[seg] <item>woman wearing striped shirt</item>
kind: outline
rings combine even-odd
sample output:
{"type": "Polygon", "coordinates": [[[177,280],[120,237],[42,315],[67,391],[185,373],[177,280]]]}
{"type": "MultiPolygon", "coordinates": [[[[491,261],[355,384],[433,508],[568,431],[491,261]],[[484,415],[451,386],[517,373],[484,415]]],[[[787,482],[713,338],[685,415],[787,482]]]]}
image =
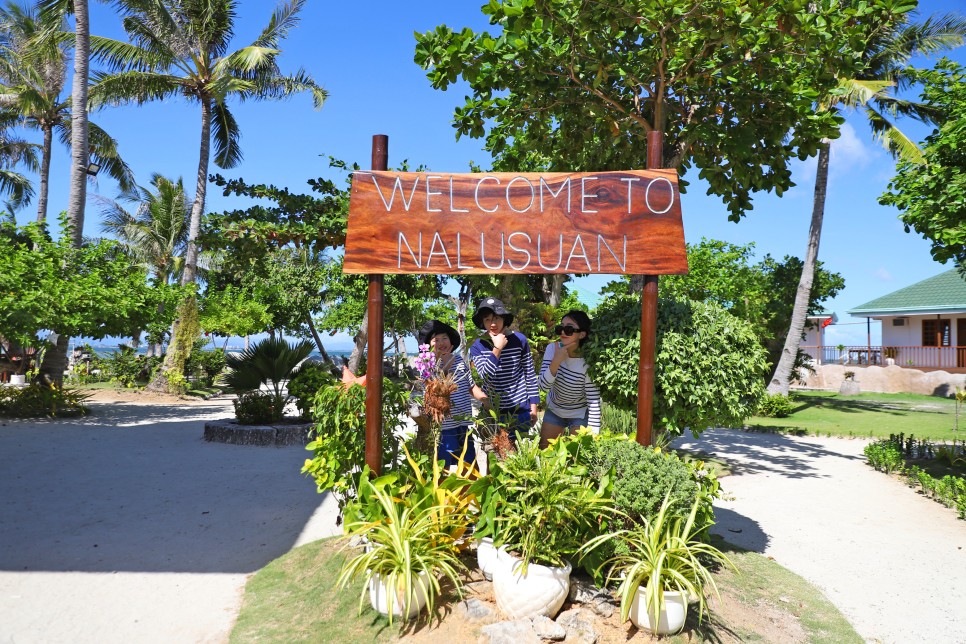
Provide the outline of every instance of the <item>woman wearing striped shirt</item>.
{"type": "Polygon", "coordinates": [[[587,367],[579,349],[586,341],[590,332],[591,321],[585,312],[571,309],[563,318],[561,323],[554,330],[561,340],[548,346],[543,357],[539,382],[540,389],[548,392],[545,411],[541,428],[541,447],[546,447],[550,439],[560,437],[566,428],[590,427],[596,434],[600,429],[600,392],[587,375],[587,367]]]}
{"type": "Polygon", "coordinates": [[[499,400],[499,415],[509,426],[508,431],[511,440],[515,440],[516,431],[527,432],[536,420],[539,397],[534,366],[527,337],[518,332],[511,332],[506,328],[513,322],[513,315],[507,311],[501,300],[490,297],[480,302],[472,318],[477,327],[485,330],[486,334],[470,347],[471,360],[484,384],[483,388],[492,401],[499,400]]]}
{"type": "Polygon", "coordinates": [[[458,457],[463,454],[465,463],[472,463],[475,459],[475,447],[472,440],[467,440],[469,421],[472,411],[471,396],[481,400],[486,400],[485,394],[473,381],[468,367],[460,355],[453,352],[460,345],[460,337],[456,330],[452,327],[438,320],[430,320],[423,325],[418,334],[418,340],[421,345],[429,345],[436,355],[437,367],[440,371],[452,374],[457,387],[450,397],[450,413],[441,421],[438,456],[444,460],[446,467],[456,465],[458,457]]]}

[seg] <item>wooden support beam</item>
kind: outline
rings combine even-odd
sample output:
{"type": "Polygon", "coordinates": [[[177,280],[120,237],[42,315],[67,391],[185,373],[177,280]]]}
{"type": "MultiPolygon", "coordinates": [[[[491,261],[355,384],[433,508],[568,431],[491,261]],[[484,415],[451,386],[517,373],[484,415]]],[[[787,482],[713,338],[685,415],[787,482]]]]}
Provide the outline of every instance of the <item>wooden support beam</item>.
{"type": "MultiPolygon", "coordinates": [[[[368,318],[366,400],[366,444],[365,451],[366,463],[375,477],[381,475],[382,459],[382,426],[383,354],[384,316],[384,274],[369,274],[368,299],[368,318]]],[[[388,170],[388,135],[376,134],[372,140],[372,170],[383,171],[388,170]]]]}

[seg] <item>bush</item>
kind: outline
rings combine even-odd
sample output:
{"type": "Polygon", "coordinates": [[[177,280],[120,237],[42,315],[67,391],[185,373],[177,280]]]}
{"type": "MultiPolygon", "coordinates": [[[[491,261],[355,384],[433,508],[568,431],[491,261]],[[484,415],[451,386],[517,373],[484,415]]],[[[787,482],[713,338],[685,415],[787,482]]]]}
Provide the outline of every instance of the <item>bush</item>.
{"type": "Polygon", "coordinates": [[[302,417],[310,417],[314,397],[322,387],[333,384],[336,380],[325,364],[314,362],[304,362],[299,370],[298,374],[289,382],[287,388],[290,395],[295,398],[295,403],[302,417]]]}
{"type": "Polygon", "coordinates": [[[196,347],[187,360],[185,366],[185,376],[195,376],[203,387],[210,387],[214,384],[215,378],[219,376],[226,367],[226,359],[224,350],[220,348],[212,350],[201,350],[196,347]]]}
{"type": "Polygon", "coordinates": [[[870,465],[875,469],[887,473],[898,472],[902,472],[905,466],[905,462],[903,456],[900,446],[893,440],[885,439],[870,444],[865,447],[864,453],[867,458],[870,465]]]}
{"type": "Polygon", "coordinates": [[[82,415],[88,413],[89,409],[85,404],[91,395],[67,388],[58,388],[53,386],[36,383],[22,388],[8,387],[0,387],[0,415],[21,418],[50,416],[59,417],[82,415]]]}
{"type": "MultiPolygon", "coordinates": [[[[312,431],[314,438],[305,448],[313,453],[313,458],[307,459],[301,471],[315,480],[319,494],[331,489],[337,501],[340,514],[348,501],[357,498],[359,480],[365,461],[366,388],[358,384],[345,387],[339,383],[322,387],[314,397],[312,411],[315,424],[312,431]]],[[[384,378],[382,408],[382,467],[385,472],[398,462],[401,450],[399,434],[403,427],[403,418],[409,407],[409,392],[391,380],[384,378]]]]}
{"type": "Polygon", "coordinates": [[[776,418],[786,418],[792,413],[792,403],[790,397],[779,393],[771,394],[766,394],[763,395],[758,408],[757,415],[765,417],[776,418]]]}
{"type": "Polygon", "coordinates": [[[613,468],[613,498],[615,507],[627,515],[627,528],[656,516],[666,494],[670,493],[672,511],[678,514],[687,514],[700,490],[692,469],[673,452],[665,452],[644,446],[629,438],[603,435],[595,443],[596,450],[590,457],[590,475],[593,480],[599,480],[613,468]]]}
{"type": "Polygon", "coordinates": [[[601,430],[617,434],[636,435],[637,427],[637,418],[635,413],[622,409],[606,403],[602,403],[601,408],[601,430]]]}
{"type": "Polygon", "coordinates": [[[259,391],[251,391],[240,394],[234,402],[235,414],[239,423],[248,425],[255,424],[265,424],[278,421],[282,416],[282,410],[277,408],[277,401],[274,395],[259,391]]]}
{"type": "MultiPolygon", "coordinates": [[[[687,427],[696,436],[706,428],[716,426],[739,426],[757,410],[764,388],[766,353],[750,324],[733,316],[715,303],[672,300],[660,300],[658,314],[653,425],[656,433],[662,430],[677,436],[687,427]]],[[[614,295],[604,300],[594,312],[595,333],[584,348],[592,379],[599,386],[603,401],[627,411],[637,410],[641,301],[639,296],[614,295]]]]}
{"type": "Polygon", "coordinates": [[[137,354],[134,349],[126,345],[120,344],[116,352],[104,357],[100,361],[100,367],[108,379],[124,387],[134,387],[141,383],[149,381],[154,371],[162,362],[162,357],[148,357],[137,354]]]}

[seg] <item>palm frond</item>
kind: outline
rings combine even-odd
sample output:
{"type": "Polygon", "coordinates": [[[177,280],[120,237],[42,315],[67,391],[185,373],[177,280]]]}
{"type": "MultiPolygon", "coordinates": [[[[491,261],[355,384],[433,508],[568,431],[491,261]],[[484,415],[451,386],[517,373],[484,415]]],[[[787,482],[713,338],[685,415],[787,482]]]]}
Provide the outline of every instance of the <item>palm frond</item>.
{"type": "Polygon", "coordinates": [[[250,46],[241,49],[218,61],[215,66],[214,75],[219,76],[236,74],[250,74],[266,67],[273,67],[275,58],[282,52],[278,49],[250,46]]]}
{"type": "Polygon", "coordinates": [[[88,131],[91,159],[98,164],[113,178],[117,181],[122,190],[128,190],[136,186],[133,171],[122,159],[117,149],[117,141],[110,136],[99,126],[88,120],[88,131]]]}
{"type": "Polygon", "coordinates": [[[222,168],[233,168],[242,160],[242,152],[240,146],[240,133],[237,123],[224,101],[215,101],[212,107],[212,138],[215,148],[215,164],[222,168]]]}
{"type": "Polygon", "coordinates": [[[843,79],[839,81],[839,86],[843,90],[838,100],[844,105],[853,108],[867,103],[875,98],[882,96],[891,88],[894,87],[894,83],[887,80],[873,80],[843,79]]]}
{"type": "Polygon", "coordinates": [[[31,181],[23,175],[9,169],[0,168],[0,195],[4,195],[9,197],[9,205],[13,210],[17,210],[29,204],[34,195],[34,190],[31,181]]]}
{"type": "Polygon", "coordinates": [[[312,95],[314,109],[320,109],[328,97],[328,92],[316,83],[305,71],[301,69],[289,76],[276,76],[255,78],[258,85],[258,99],[276,99],[287,98],[297,93],[309,91],[312,95]]]}
{"type": "Polygon", "coordinates": [[[294,1],[278,6],[275,10],[268,24],[259,36],[252,44],[255,47],[271,49],[278,49],[280,41],[286,37],[289,30],[297,25],[299,21],[298,15],[305,5],[305,0],[292,0],[294,1]]]}
{"type": "Polygon", "coordinates": [[[92,35],[90,41],[92,59],[112,71],[125,70],[148,71],[166,68],[173,57],[167,49],[160,51],[140,47],[128,42],[92,35]]]}
{"type": "Polygon", "coordinates": [[[884,147],[889,151],[892,156],[913,163],[920,164],[924,162],[924,158],[922,152],[916,144],[911,140],[898,128],[881,114],[867,104],[865,111],[866,117],[873,131],[873,137],[882,142],[884,147]]]}
{"type": "Polygon", "coordinates": [[[94,110],[106,105],[118,105],[130,102],[141,104],[153,100],[160,100],[179,94],[182,89],[182,79],[173,75],[138,71],[129,71],[115,74],[95,73],[91,75],[94,82],[89,91],[89,101],[90,109],[94,110]]]}

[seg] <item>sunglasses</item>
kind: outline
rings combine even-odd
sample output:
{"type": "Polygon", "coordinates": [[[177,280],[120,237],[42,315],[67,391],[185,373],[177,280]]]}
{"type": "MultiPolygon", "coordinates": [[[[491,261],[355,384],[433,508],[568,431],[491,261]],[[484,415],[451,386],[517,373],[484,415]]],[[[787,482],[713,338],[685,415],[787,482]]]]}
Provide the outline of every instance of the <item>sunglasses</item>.
{"type": "Polygon", "coordinates": [[[556,325],[554,328],[554,333],[558,335],[562,334],[568,337],[572,336],[581,330],[579,328],[571,325],[556,325]]]}

